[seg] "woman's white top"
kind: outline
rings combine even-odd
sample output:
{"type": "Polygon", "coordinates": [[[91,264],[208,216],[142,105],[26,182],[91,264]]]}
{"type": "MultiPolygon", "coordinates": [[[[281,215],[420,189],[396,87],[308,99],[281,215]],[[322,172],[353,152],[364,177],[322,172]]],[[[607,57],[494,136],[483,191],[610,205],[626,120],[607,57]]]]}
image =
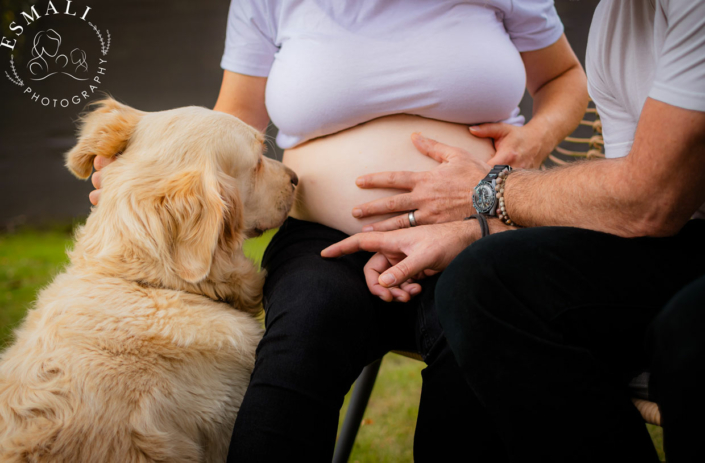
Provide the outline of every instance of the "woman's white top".
{"type": "Polygon", "coordinates": [[[686,109],[705,111],[705,2],[692,0],[603,0],[596,9],[590,29],[586,58],[589,93],[595,102],[603,123],[606,156],[611,158],[626,156],[631,149],[640,115],[647,97],[686,109]]]}
{"type": "Polygon", "coordinates": [[[403,113],[457,123],[470,124],[501,121],[521,125],[524,121],[517,107],[525,90],[525,69],[519,53],[544,48],[556,42],[564,31],[551,0],[354,0],[231,0],[225,49],[221,65],[226,70],[247,75],[267,77],[266,106],[271,120],[279,129],[277,143],[283,148],[290,148],[310,139],[334,133],[382,116],[403,113]]]}

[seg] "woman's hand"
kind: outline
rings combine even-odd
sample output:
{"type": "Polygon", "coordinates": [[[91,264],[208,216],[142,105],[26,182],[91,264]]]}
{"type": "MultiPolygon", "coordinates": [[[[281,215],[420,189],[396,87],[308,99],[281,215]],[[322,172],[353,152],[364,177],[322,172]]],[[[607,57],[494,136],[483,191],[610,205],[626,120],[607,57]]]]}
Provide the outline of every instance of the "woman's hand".
{"type": "Polygon", "coordinates": [[[488,162],[489,166],[500,165],[509,165],[515,168],[527,169],[538,168],[551,151],[551,147],[547,147],[542,136],[531,126],[516,126],[505,123],[488,123],[469,127],[470,134],[482,138],[492,138],[497,152],[488,162]]]}
{"type": "Polygon", "coordinates": [[[470,132],[475,136],[494,139],[496,155],[487,162],[491,165],[510,165],[515,168],[531,169],[539,167],[555,146],[574,130],[579,123],[586,109],[588,100],[586,77],[564,34],[553,44],[545,48],[521,53],[527,75],[527,89],[533,100],[533,114],[531,119],[526,125],[519,127],[504,123],[491,123],[470,127],[470,132]]]}
{"type": "Polygon", "coordinates": [[[92,191],[89,195],[89,200],[93,205],[97,205],[100,198],[101,190],[101,169],[102,169],[111,163],[117,158],[114,156],[109,158],[101,156],[96,156],[94,160],[94,164],[95,172],[92,174],[91,179],[93,185],[96,189],[92,191]]]}
{"type": "Polygon", "coordinates": [[[389,258],[383,254],[378,252],[372,256],[368,262],[364,267],[363,271],[366,282],[371,293],[386,302],[407,302],[413,297],[421,292],[421,285],[415,282],[427,276],[422,273],[404,282],[400,285],[387,288],[380,285],[379,280],[380,275],[399,262],[390,256],[389,258]]]}
{"type": "MultiPolygon", "coordinates": [[[[478,161],[467,151],[440,143],[417,134],[412,134],[412,141],[420,152],[438,161],[440,165],[429,171],[421,172],[387,172],[370,174],[358,178],[356,184],[362,189],[385,188],[405,190],[410,192],[374,201],[355,207],[352,213],[354,217],[361,218],[395,212],[414,211],[417,225],[449,222],[460,220],[473,213],[472,193],[475,186],[490,171],[490,165],[478,161]]],[[[407,213],[363,227],[363,231],[386,231],[410,227],[407,213]]]]}
{"type": "MultiPolygon", "coordinates": [[[[388,302],[394,300],[405,302],[420,292],[421,286],[413,281],[441,272],[463,250],[482,235],[476,220],[470,220],[423,226],[386,232],[358,233],[321,251],[322,257],[331,258],[363,251],[376,252],[365,267],[364,272],[368,287],[373,294],[388,302]]],[[[504,226],[497,220],[493,220],[498,226],[504,226]]]]}

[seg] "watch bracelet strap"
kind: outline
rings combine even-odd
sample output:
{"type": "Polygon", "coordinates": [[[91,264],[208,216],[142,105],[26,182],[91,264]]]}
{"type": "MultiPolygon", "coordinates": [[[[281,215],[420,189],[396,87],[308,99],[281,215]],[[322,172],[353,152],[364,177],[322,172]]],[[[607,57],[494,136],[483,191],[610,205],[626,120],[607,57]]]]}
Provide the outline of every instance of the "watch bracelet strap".
{"type": "Polygon", "coordinates": [[[496,179],[499,173],[505,170],[512,171],[511,166],[507,165],[495,165],[490,171],[485,178],[485,180],[491,181],[490,180],[496,179]]]}
{"type": "MultiPolygon", "coordinates": [[[[493,190],[496,186],[496,181],[499,177],[500,173],[506,170],[506,171],[511,172],[512,170],[511,166],[507,165],[494,165],[487,175],[483,180],[492,184],[493,190]]],[[[497,210],[500,203],[496,202],[494,207],[486,214],[492,216],[497,216],[497,210]]],[[[494,190],[493,193],[496,194],[494,190]]]]}
{"type": "Polygon", "coordinates": [[[464,219],[465,220],[477,219],[479,223],[481,231],[481,237],[485,238],[484,237],[489,235],[490,234],[487,219],[483,214],[474,214],[464,219]]]}

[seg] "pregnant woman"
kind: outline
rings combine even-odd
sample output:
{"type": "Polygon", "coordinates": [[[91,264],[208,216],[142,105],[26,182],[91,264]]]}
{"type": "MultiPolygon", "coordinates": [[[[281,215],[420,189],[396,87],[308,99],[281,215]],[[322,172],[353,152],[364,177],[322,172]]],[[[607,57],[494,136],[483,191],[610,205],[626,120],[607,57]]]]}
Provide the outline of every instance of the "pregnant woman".
{"type": "Polygon", "coordinates": [[[283,162],[299,174],[298,202],[266,251],[263,264],[268,273],[265,289],[266,332],[258,350],[257,363],[234,430],[229,457],[230,462],[331,461],[339,413],[345,395],[364,366],[395,348],[419,352],[426,362],[414,448],[417,461],[449,461],[462,450],[482,461],[504,462],[506,454],[482,408],[463,379],[444,338],[434,310],[434,278],[374,297],[368,291],[362,269],[372,255],[360,253],[335,260],[322,260],[319,251],[369,225],[381,230],[409,225],[407,211],[414,210],[418,224],[457,220],[472,213],[471,191],[476,183],[463,177],[463,167],[474,162],[534,167],[577,125],[587,103],[584,73],[566,40],[552,1],[367,0],[363,1],[301,0],[232,0],[228,22],[223,83],[215,109],[230,113],[263,131],[271,119],[279,129],[277,143],[285,150],[283,162]],[[419,172],[415,186],[401,181],[398,189],[375,189],[375,175],[358,187],[355,180],[362,175],[390,171],[419,172]],[[411,136],[415,132],[465,150],[466,156],[444,158],[443,153],[427,149],[425,139],[411,136]],[[526,88],[534,99],[534,116],[525,127],[517,107],[526,88]],[[415,204],[384,200],[411,188],[415,204]]]}

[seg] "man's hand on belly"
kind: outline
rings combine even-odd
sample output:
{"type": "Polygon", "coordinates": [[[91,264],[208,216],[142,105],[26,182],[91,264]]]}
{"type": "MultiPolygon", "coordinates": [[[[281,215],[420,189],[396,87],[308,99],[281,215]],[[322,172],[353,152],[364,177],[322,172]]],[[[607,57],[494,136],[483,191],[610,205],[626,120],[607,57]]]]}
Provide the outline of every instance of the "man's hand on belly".
{"type": "MultiPolygon", "coordinates": [[[[408,192],[364,204],[353,208],[352,215],[357,218],[361,218],[398,212],[416,211],[414,215],[418,224],[427,224],[442,223],[460,220],[473,213],[472,192],[477,183],[484,178],[491,168],[488,164],[476,160],[472,154],[465,150],[440,143],[417,134],[412,134],[412,141],[419,151],[439,162],[440,166],[425,172],[385,172],[366,175],[357,179],[357,186],[364,189],[377,188],[407,190],[408,192]]],[[[362,231],[386,231],[409,227],[408,214],[402,215],[366,226],[362,231]]]]}

